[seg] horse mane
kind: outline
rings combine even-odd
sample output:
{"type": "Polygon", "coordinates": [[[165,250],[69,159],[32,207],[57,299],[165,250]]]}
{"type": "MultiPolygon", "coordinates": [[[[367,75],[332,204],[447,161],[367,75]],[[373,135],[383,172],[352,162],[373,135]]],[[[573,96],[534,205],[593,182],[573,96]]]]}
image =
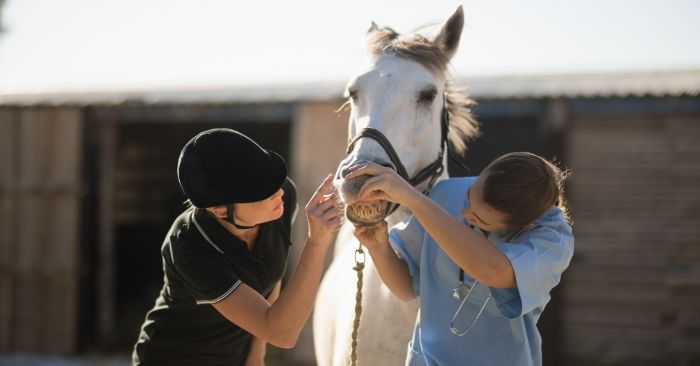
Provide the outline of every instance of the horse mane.
{"type": "Polygon", "coordinates": [[[417,33],[402,35],[388,27],[383,27],[368,33],[367,50],[372,57],[377,58],[383,55],[393,54],[408,60],[415,61],[433,73],[447,80],[445,88],[446,106],[450,119],[448,138],[454,149],[459,154],[464,154],[467,150],[467,142],[479,136],[480,132],[478,123],[472,113],[472,107],[475,103],[468,94],[465,89],[458,86],[448,72],[449,58],[441,48],[425,36],[417,33]]]}

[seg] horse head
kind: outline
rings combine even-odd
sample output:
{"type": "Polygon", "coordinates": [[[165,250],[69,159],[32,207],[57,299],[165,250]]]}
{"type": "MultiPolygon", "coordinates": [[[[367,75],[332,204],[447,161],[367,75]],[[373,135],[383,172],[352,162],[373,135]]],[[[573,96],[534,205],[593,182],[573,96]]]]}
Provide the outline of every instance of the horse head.
{"type": "Polygon", "coordinates": [[[367,33],[367,48],[370,66],[352,78],[347,85],[345,93],[351,110],[348,129],[349,143],[347,157],[340,163],[336,172],[334,183],[345,206],[345,217],[355,225],[374,226],[391,214],[395,206],[385,201],[361,201],[357,199],[358,192],[369,176],[363,176],[350,180],[344,179],[350,166],[367,162],[372,162],[392,168],[419,189],[427,191],[443,172],[445,153],[450,140],[455,151],[462,152],[466,149],[466,140],[478,135],[478,124],[472,119],[469,108],[473,102],[452,83],[447,70],[451,59],[457,51],[464,23],[463,11],[461,5],[442,26],[436,36],[429,37],[416,33],[402,35],[388,27],[379,27],[373,23],[367,33]]]}

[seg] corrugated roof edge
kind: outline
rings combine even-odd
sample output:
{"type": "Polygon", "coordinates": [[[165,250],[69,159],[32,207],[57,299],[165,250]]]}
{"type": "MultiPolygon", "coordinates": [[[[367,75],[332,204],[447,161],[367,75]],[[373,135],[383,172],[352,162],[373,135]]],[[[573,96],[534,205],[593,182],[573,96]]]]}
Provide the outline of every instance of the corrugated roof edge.
{"type": "Polygon", "coordinates": [[[462,83],[467,85],[469,91],[477,98],[509,99],[518,98],[570,98],[581,97],[585,98],[608,97],[652,96],[656,97],[677,96],[700,96],[700,69],[687,70],[625,73],[610,73],[567,75],[523,76],[482,78],[465,78],[462,83]]]}
{"type": "MultiPolygon", "coordinates": [[[[477,99],[571,98],[649,96],[657,97],[676,96],[700,96],[700,69],[650,72],[514,76],[490,77],[466,77],[457,79],[477,99]]],[[[217,104],[291,103],[307,101],[330,101],[342,98],[343,82],[328,82],[330,83],[288,84],[243,87],[239,86],[228,88],[194,88],[139,90],[90,90],[61,92],[57,91],[29,93],[0,93],[0,106],[86,106],[90,105],[109,106],[131,104],[144,105],[195,104],[217,104]]]]}

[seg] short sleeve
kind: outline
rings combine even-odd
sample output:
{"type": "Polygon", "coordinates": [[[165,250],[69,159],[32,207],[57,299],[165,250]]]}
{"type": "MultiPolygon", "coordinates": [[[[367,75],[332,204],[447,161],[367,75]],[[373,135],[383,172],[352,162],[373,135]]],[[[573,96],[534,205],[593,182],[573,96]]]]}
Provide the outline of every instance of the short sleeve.
{"type": "Polygon", "coordinates": [[[417,296],[420,296],[420,263],[423,244],[425,237],[425,230],[413,214],[406,223],[398,224],[391,229],[389,233],[389,241],[392,247],[397,253],[400,258],[406,262],[411,276],[414,289],[417,296]]]}
{"type": "Polygon", "coordinates": [[[498,309],[505,317],[513,319],[545,306],[550,299],[550,292],[560,281],[562,273],[568,266],[573,254],[574,241],[570,226],[564,222],[556,224],[537,225],[524,233],[511,242],[499,244],[498,248],[511,262],[516,279],[517,287],[507,289],[491,288],[498,309]]]}
{"type": "Polygon", "coordinates": [[[172,259],[173,267],[180,276],[186,288],[198,305],[205,304],[213,304],[223,300],[233,292],[242,282],[223,256],[208,246],[199,243],[187,242],[178,242],[172,253],[172,259]]]}

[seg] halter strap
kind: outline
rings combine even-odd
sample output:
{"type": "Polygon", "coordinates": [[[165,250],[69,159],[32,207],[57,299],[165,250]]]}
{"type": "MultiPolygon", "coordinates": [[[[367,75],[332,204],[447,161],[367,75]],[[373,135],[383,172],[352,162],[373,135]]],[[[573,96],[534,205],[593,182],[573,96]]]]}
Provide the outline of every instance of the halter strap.
{"type": "MultiPolygon", "coordinates": [[[[446,147],[449,155],[449,144],[447,140],[449,129],[449,113],[446,107],[446,102],[447,96],[443,93],[443,107],[441,113],[441,134],[440,151],[437,158],[430,164],[419,171],[413,178],[409,178],[406,170],[390,141],[379,130],[372,128],[363,128],[349,143],[345,153],[350,154],[359,139],[365,137],[373,139],[380,145],[387,154],[389,158],[394,165],[398,175],[415,187],[430,178],[428,185],[424,194],[428,194],[432,188],[437,179],[442,173],[444,169],[443,162],[443,158],[446,147]]],[[[394,203],[388,214],[393,213],[400,205],[394,203]]]]}
{"type": "Polygon", "coordinates": [[[363,128],[357,136],[355,136],[348,146],[346,153],[349,154],[353,149],[355,144],[360,138],[367,137],[371,138],[378,142],[388,155],[391,161],[395,166],[398,175],[408,181],[409,179],[407,172],[394,148],[390,142],[379,130],[372,128],[363,128]]]}

